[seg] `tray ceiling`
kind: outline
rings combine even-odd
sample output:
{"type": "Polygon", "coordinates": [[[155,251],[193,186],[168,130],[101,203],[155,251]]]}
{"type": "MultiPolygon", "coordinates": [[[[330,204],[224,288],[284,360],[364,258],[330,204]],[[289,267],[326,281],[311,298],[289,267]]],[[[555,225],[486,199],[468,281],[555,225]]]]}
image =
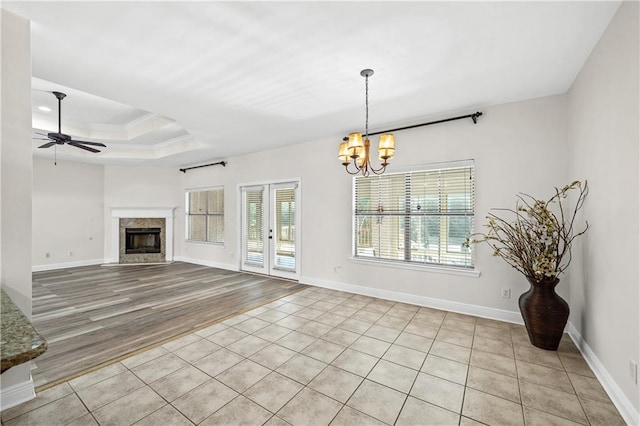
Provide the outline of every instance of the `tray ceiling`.
{"type": "Polygon", "coordinates": [[[618,7],[620,2],[111,2],[4,2],[1,7],[31,20],[32,35],[34,128],[45,128],[52,121],[36,107],[55,102],[54,96],[37,90],[60,90],[70,95],[63,102],[63,132],[105,142],[109,146],[100,154],[90,155],[62,146],[57,155],[97,162],[155,164],[182,166],[318,139],[335,139],[336,149],[340,136],[361,129],[364,120],[362,68],[373,68],[377,73],[370,79],[371,130],[417,122],[452,112],[472,112],[484,106],[562,93],[567,91],[618,7]]]}

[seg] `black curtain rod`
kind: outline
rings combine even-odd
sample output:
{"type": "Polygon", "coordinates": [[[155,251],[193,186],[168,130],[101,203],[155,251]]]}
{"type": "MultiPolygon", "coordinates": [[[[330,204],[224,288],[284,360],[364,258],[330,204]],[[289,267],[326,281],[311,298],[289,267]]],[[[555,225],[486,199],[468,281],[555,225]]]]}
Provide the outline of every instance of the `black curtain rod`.
{"type": "MultiPolygon", "coordinates": [[[[425,126],[447,122],[457,120],[468,118],[471,118],[475,125],[479,117],[483,115],[483,113],[479,111],[471,114],[460,116],[429,122],[412,125],[393,129],[375,132],[369,133],[370,136],[379,134],[388,133],[420,127],[425,126]]],[[[342,141],[348,141],[348,137],[344,137],[342,141]]]]}
{"type": "MultiPolygon", "coordinates": [[[[472,114],[465,115],[423,123],[397,128],[381,131],[369,133],[369,135],[376,135],[380,134],[393,132],[415,128],[425,126],[447,122],[457,120],[468,118],[471,118],[475,125],[479,117],[483,115],[483,113],[478,111],[472,114]]],[[[196,166],[178,169],[184,173],[188,170],[218,165],[225,167],[227,163],[224,161],[219,162],[196,166]]],[[[348,137],[344,137],[343,140],[348,142],[348,137]]]]}
{"type": "Polygon", "coordinates": [[[205,167],[213,166],[217,165],[221,165],[225,168],[227,163],[225,161],[221,161],[219,162],[213,163],[196,166],[178,169],[185,174],[187,170],[195,169],[205,167]]]}

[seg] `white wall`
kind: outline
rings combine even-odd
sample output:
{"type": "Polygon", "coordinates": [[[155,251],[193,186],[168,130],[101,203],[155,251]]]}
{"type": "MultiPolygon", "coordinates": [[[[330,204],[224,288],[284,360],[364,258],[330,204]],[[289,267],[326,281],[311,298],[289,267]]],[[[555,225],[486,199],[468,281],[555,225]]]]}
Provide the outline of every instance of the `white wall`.
{"type": "MultiPolygon", "coordinates": [[[[1,96],[0,191],[0,284],[18,307],[27,317],[31,317],[32,286],[31,281],[31,177],[32,170],[31,137],[31,65],[30,26],[28,21],[4,10],[0,10],[2,63],[1,64],[1,96]]],[[[34,394],[30,373],[30,362],[14,367],[2,374],[0,401],[3,409],[32,398],[34,394]]]]}
{"type": "Polygon", "coordinates": [[[589,179],[590,192],[583,213],[592,226],[574,250],[575,260],[572,266],[571,305],[571,321],[586,343],[629,402],[627,413],[635,411],[635,424],[639,423],[638,410],[640,406],[638,386],[629,377],[629,360],[639,361],[640,337],[639,290],[639,177],[639,53],[638,32],[639,14],[637,2],[624,2],[590,56],[569,92],[569,118],[570,172],[573,176],[589,179]]]}
{"type": "MultiPolygon", "coordinates": [[[[92,164],[61,160],[55,166],[52,159],[35,157],[34,162],[33,175],[32,264],[34,270],[51,269],[57,267],[67,267],[88,264],[102,263],[104,246],[104,166],[92,164]]],[[[76,149],[72,147],[65,149],[76,149]]]]}
{"type": "MultiPolygon", "coordinates": [[[[183,189],[225,185],[225,248],[185,242],[181,253],[184,258],[208,264],[238,268],[240,215],[237,185],[301,177],[302,238],[301,251],[301,282],[332,286],[357,285],[388,296],[392,292],[405,294],[404,299],[416,302],[430,298],[483,307],[478,313],[488,315],[501,314],[494,309],[510,311],[517,317],[517,295],[529,288],[526,280],[504,263],[492,257],[485,247],[478,247],[476,265],[481,277],[472,277],[368,265],[351,261],[352,209],[352,178],[345,173],[337,158],[337,151],[341,136],[230,159],[226,168],[217,166],[189,171],[183,178],[183,189]],[[513,297],[507,300],[500,297],[502,287],[512,288],[513,297]]],[[[476,230],[480,228],[490,207],[512,207],[515,201],[514,195],[520,191],[543,197],[550,195],[555,187],[567,183],[566,112],[566,97],[561,95],[502,105],[482,109],[484,115],[475,126],[470,119],[396,133],[397,152],[390,168],[475,158],[476,170],[476,230]]],[[[558,291],[568,298],[568,281],[563,279],[558,291]]]]}
{"type": "Polygon", "coordinates": [[[122,208],[151,207],[178,207],[174,211],[174,255],[180,252],[184,231],[184,196],[180,186],[180,174],[178,168],[166,167],[106,166],[105,168],[104,181],[104,228],[105,236],[103,253],[105,260],[117,262],[117,259],[111,259],[112,248],[111,233],[111,208],[118,207],[122,208]]]}
{"type": "MultiPolygon", "coordinates": [[[[33,174],[33,243],[32,258],[33,270],[44,270],[114,261],[111,257],[111,207],[178,207],[176,214],[181,220],[183,215],[183,196],[180,187],[180,174],[177,168],[157,167],[107,166],[59,160],[57,165],[47,158],[35,158],[33,174]]],[[[175,221],[174,249],[181,244],[184,231],[182,220],[175,221]]]]}

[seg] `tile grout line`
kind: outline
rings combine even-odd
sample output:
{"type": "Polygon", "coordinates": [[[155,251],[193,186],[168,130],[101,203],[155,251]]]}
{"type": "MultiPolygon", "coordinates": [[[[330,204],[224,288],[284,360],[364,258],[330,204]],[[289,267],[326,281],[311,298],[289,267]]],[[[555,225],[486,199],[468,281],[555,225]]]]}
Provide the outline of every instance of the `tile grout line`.
{"type": "MultiPolygon", "coordinates": [[[[395,345],[411,350],[416,350],[396,343],[401,335],[405,333],[426,338],[428,337],[412,333],[406,329],[415,320],[417,315],[420,311],[420,309],[415,310],[408,320],[407,318],[402,316],[397,317],[389,314],[398,303],[395,303],[391,305],[378,305],[381,306],[387,306],[383,313],[372,323],[365,321],[369,324],[367,328],[361,331],[356,332],[346,329],[341,328],[339,325],[349,319],[354,319],[353,316],[360,312],[381,313],[379,312],[373,312],[378,309],[371,310],[363,309],[370,304],[375,305],[374,301],[379,299],[373,299],[358,308],[348,316],[335,313],[333,314],[345,318],[343,321],[335,325],[324,323],[316,319],[331,313],[335,309],[342,306],[354,297],[352,296],[336,303],[325,301],[328,304],[333,304],[333,307],[315,308],[312,306],[318,303],[330,298],[331,294],[326,294],[323,296],[316,299],[307,298],[312,300],[309,304],[307,300],[304,301],[307,305],[296,305],[295,300],[286,302],[284,303],[291,303],[297,306],[302,306],[301,310],[309,308],[323,311],[319,314],[312,318],[298,317],[306,321],[306,323],[294,329],[287,328],[289,332],[284,336],[280,337],[274,341],[263,339],[255,335],[257,333],[263,329],[272,325],[277,325],[276,323],[283,319],[291,317],[296,317],[295,312],[289,313],[285,312],[286,316],[276,321],[266,320],[259,318],[259,315],[273,311],[277,311],[277,307],[283,305],[281,304],[274,307],[270,307],[265,311],[255,315],[247,315],[247,318],[235,322],[231,325],[224,329],[211,334],[212,335],[206,337],[196,334],[196,331],[186,333],[182,336],[169,340],[174,341],[192,334],[197,336],[197,341],[201,341],[205,340],[212,341],[207,338],[216,334],[229,329],[234,329],[246,334],[244,337],[224,345],[218,345],[218,349],[195,360],[191,361],[181,358],[176,352],[185,347],[195,342],[187,343],[179,347],[168,350],[167,354],[161,355],[144,363],[136,365],[130,368],[123,364],[124,369],[136,377],[138,377],[132,369],[145,364],[166,355],[171,354],[177,357],[187,364],[180,368],[154,380],[154,382],[174,373],[190,366],[205,374],[209,379],[204,383],[207,383],[213,380],[230,389],[237,394],[223,405],[217,408],[214,412],[209,414],[203,421],[210,417],[230,404],[238,398],[238,396],[242,396],[262,407],[271,415],[267,421],[267,422],[274,417],[281,419],[277,414],[302,392],[307,388],[312,391],[319,392],[309,386],[315,379],[326,371],[329,366],[331,366],[342,371],[352,374],[354,373],[331,364],[337,359],[345,353],[347,349],[349,349],[369,356],[373,356],[377,359],[364,377],[360,376],[362,379],[358,386],[355,389],[346,399],[344,403],[320,392],[324,396],[340,404],[340,408],[332,418],[331,421],[335,420],[335,419],[346,406],[356,411],[365,415],[370,416],[369,414],[347,405],[347,403],[362,386],[367,380],[394,391],[404,394],[404,399],[393,423],[396,423],[399,419],[406,405],[411,392],[415,386],[415,384],[421,373],[432,376],[430,373],[422,371],[429,356],[441,358],[440,356],[430,353],[433,349],[434,344],[438,341],[449,344],[456,347],[467,348],[469,351],[469,357],[466,362],[467,370],[465,378],[465,382],[463,386],[462,401],[459,414],[458,414],[460,423],[463,417],[462,412],[468,386],[467,384],[470,376],[471,364],[471,357],[474,350],[477,328],[478,323],[474,321],[474,330],[471,334],[471,346],[468,348],[465,346],[458,345],[457,343],[451,343],[445,340],[438,340],[441,331],[445,331],[450,330],[454,331],[456,330],[448,327],[452,324],[445,324],[447,317],[447,312],[445,311],[434,337],[431,341],[429,348],[425,355],[409,388],[407,392],[399,391],[392,387],[368,378],[391,348],[395,345]],[[281,366],[285,364],[295,356],[303,356],[308,357],[324,364],[324,367],[315,374],[306,384],[285,375],[284,376],[302,386],[298,392],[297,392],[290,398],[274,413],[269,410],[245,395],[245,393],[254,386],[261,382],[266,376],[263,377],[255,383],[254,383],[242,392],[238,392],[224,383],[214,378],[240,363],[239,362],[228,367],[224,371],[217,372],[216,376],[211,376],[205,371],[194,365],[195,362],[203,358],[211,355],[223,349],[235,354],[236,354],[244,361],[257,362],[250,359],[250,358],[264,349],[273,345],[280,346],[277,342],[287,336],[294,332],[297,332],[314,339],[311,343],[301,348],[295,350],[293,356],[283,363],[277,366],[273,369],[258,363],[257,364],[268,369],[269,371],[268,375],[272,373],[283,374],[276,371],[281,366]],[[338,354],[334,356],[330,362],[326,362],[303,353],[308,347],[319,341],[324,341],[334,343],[323,338],[325,335],[334,330],[340,330],[355,334],[357,337],[349,345],[344,347],[338,354]],[[246,356],[228,348],[230,346],[248,336],[252,336],[265,341],[267,344],[256,351],[250,353],[246,356]],[[387,348],[382,352],[380,356],[371,354],[367,352],[363,352],[359,349],[353,348],[353,345],[363,337],[366,337],[387,344],[387,348]],[[365,334],[375,326],[384,327],[398,332],[395,338],[390,342],[379,337],[365,334]],[[331,327],[329,331],[319,336],[312,334],[308,334],[297,330],[309,323],[314,323],[321,324],[324,326],[331,327]],[[246,321],[249,321],[256,318],[269,324],[249,333],[235,327],[246,321]],[[399,329],[388,327],[379,323],[384,317],[406,321],[406,323],[399,329]]],[[[513,358],[507,357],[513,359],[516,376],[516,381],[518,388],[518,395],[520,399],[520,405],[522,420],[525,421],[524,411],[525,407],[522,395],[521,382],[529,382],[528,380],[521,380],[521,377],[517,360],[527,363],[529,361],[525,361],[516,356],[514,338],[514,328],[509,328],[509,336],[510,342],[506,342],[511,346],[511,354],[513,358]]],[[[565,365],[560,356],[558,357],[563,368],[564,376],[566,376],[571,386],[573,393],[558,389],[552,386],[549,388],[556,390],[575,395],[579,402],[582,411],[588,424],[592,424],[585,411],[583,401],[578,395],[575,385],[568,375],[565,365]]],[[[187,419],[192,422],[187,416],[164,397],[156,392],[151,386],[153,382],[147,383],[139,378],[144,385],[137,389],[144,387],[149,388],[154,394],[159,396],[165,403],[164,405],[151,413],[147,414],[143,419],[162,409],[168,405],[176,410],[187,419]]],[[[70,389],[81,402],[83,406],[91,415],[93,419],[97,421],[94,416],[92,411],[88,410],[84,400],[79,396],[78,392],[73,386],[69,385],[70,389]]],[[[246,311],[244,313],[257,309],[266,305],[290,296],[299,292],[295,292],[288,295],[246,311]]],[[[384,360],[395,365],[415,371],[417,370],[402,364],[399,364],[392,360],[384,360]]],[[[88,388],[111,378],[117,376],[117,374],[100,380],[86,387],[88,388]]],[[[497,395],[479,390],[478,391],[507,401],[514,402],[510,400],[497,395]]],[[[571,420],[561,415],[552,414],[545,411],[537,410],[533,410],[547,414],[571,420]]],[[[453,413],[451,410],[418,398],[420,400],[446,410],[453,413]]],[[[205,326],[204,326],[199,330],[224,322],[224,320],[205,326]]],[[[433,376],[449,382],[459,384],[460,383],[437,376],[433,376]]],[[[491,370],[487,370],[482,367],[474,367],[476,368],[492,372],[496,374],[503,374],[491,370]]],[[[544,384],[540,384],[535,382],[531,382],[537,386],[548,387],[544,384]]],[[[307,288],[300,291],[301,292],[316,290],[311,288],[307,288]]],[[[43,407],[57,401],[62,398],[59,398],[40,407],[43,407]]],[[[484,338],[501,342],[503,341],[484,336],[484,338]]],[[[443,359],[454,362],[460,362],[444,357],[443,359]]],[[[591,377],[578,373],[574,373],[580,376],[590,378],[591,377]]],[[[539,363],[532,363],[533,365],[542,366],[546,365],[539,363]]],[[[201,384],[186,392],[187,393],[198,387],[204,385],[201,384]]],[[[114,401],[108,403],[95,409],[97,410],[114,401]]],[[[494,356],[496,355],[490,352],[485,352],[489,355],[494,356]]],[[[234,318],[243,314],[230,316],[230,318],[234,318]]],[[[39,406],[29,411],[29,412],[40,408],[39,406]]],[[[117,400],[123,398],[129,394],[116,399],[117,400]]],[[[141,350],[140,353],[146,352],[146,350],[141,350]]],[[[485,351],[479,350],[480,353],[485,351]]],[[[298,297],[306,297],[302,295],[298,297]]],[[[499,330],[499,327],[494,328],[499,330]]],[[[286,349],[288,348],[281,346],[286,349]]],[[[129,356],[124,358],[129,358],[129,356]]]]}
{"type": "MultiPolygon", "coordinates": [[[[516,383],[518,387],[518,393],[520,400],[520,405],[522,417],[523,425],[527,424],[526,423],[525,408],[524,401],[520,384],[518,364],[516,358],[515,347],[513,350],[515,370],[516,372],[516,383]]],[[[510,335],[513,346],[513,333],[510,329],[510,335]]]]}
{"type": "MultiPolygon", "coordinates": [[[[472,337],[471,348],[469,354],[469,362],[467,366],[467,373],[465,377],[465,381],[463,390],[462,401],[460,408],[460,418],[459,423],[461,423],[463,415],[465,401],[468,387],[467,385],[471,369],[471,357],[473,352],[473,348],[475,340],[475,336],[476,328],[477,323],[474,323],[474,331],[472,337]]],[[[473,418],[469,417],[474,420],[473,418]]]]}
{"type": "MultiPolygon", "coordinates": [[[[405,406],[418,378],[426,361],[432,346],[435,341],[435,337],[437,337],[437,331],[436,335],[431,343],[430,347],[423,360],[418,370],[416,375],[411,384],[401,407],[394,421],[393,425],[395,425],[399,419],[402,412],[405,406]]],[[[416,313],[415,312],[411,319],[415,319],[416,313]]],[[[439,333],[440,328],[438,328],[439,333]]],[[[398,337],[402,334],[400,333],[398,337]]],[[[396,338],[394,342],[398,339],[396,338]]],[[[411,320],[408,322],[411,323],[411,320]]],[[[402,330],[406,329],[406,327],[402,330]]]]}

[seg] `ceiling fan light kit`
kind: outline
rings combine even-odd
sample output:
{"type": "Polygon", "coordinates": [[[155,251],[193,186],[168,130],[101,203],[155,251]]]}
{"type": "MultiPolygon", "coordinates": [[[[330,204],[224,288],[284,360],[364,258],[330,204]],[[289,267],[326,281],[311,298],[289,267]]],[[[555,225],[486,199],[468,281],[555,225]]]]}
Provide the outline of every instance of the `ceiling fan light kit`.
{"type": "Polygon", "coordinates": [[[46,134],[37,133],[47,138],[37,138],[50,141],[38,147],[39,148],[48,148],[55,145],[62,145],[66,144],[72,146],[94,153],[100,152],[100,150],[90,147],[93,146],[106,147],[106,145],[101,143],[75,140],[70,136],[61,132],[61,102],[67,95],[61,92],[53,91],[53,95],[58,99],[58,132],[50,132],[46,134]]]}

